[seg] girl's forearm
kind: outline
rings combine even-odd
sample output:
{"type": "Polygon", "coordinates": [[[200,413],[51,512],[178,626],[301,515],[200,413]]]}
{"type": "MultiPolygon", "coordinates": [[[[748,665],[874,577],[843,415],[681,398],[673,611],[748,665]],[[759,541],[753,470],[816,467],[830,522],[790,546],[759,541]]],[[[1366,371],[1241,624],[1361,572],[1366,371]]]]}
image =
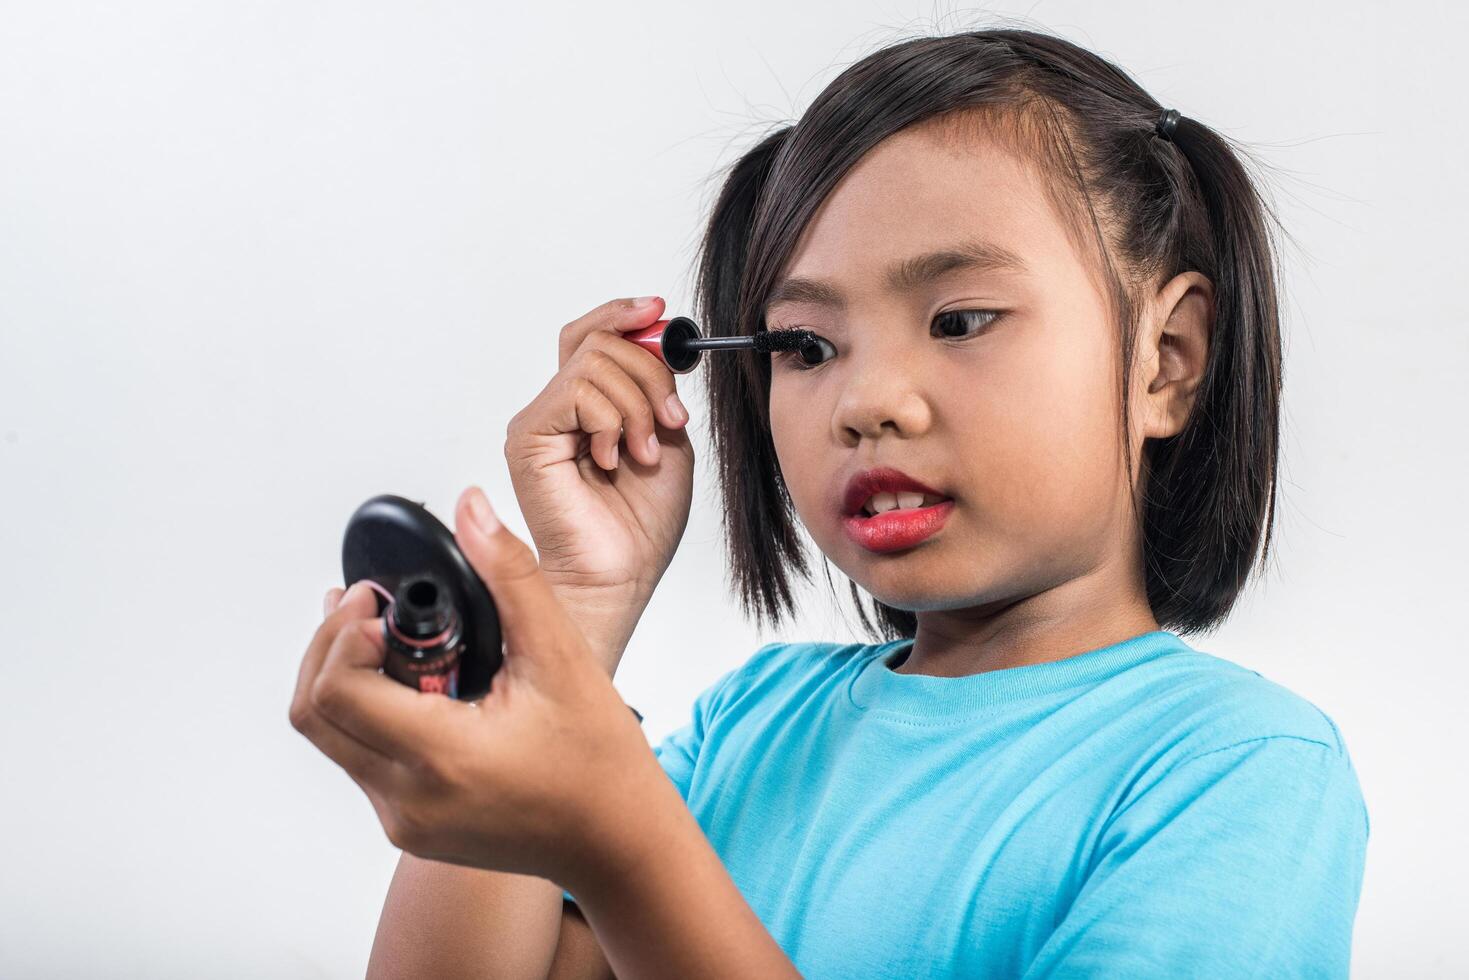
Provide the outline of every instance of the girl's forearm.
{"type": "Polygon", "coordinates": [[[772,978],[801,976],[751,909],[677,791],[659,769],[660,786],[638,802],[636,811],[621,831],[627,839],[615,845],[614,856],[586,880],[569,885],[616,976],[625,980],[653,978],[772,978]]]}
{"type": "Polygon", "coordinates": [[[562,911],[561,887],[541,878],[428,861],[404,852],[394,875],[381,914],[366,974],[367,980],[420,976],[440,978],[546,978],[557,947],[562,911]]]}

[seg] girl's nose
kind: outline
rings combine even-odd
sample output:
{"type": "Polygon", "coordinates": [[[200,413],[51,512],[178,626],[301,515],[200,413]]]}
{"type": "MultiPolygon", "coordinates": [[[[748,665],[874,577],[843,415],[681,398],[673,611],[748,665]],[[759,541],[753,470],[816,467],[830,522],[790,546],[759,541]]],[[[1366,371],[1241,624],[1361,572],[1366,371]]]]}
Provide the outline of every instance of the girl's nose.
{"type": "Polygon", "coordinates": [[[862,356],[854,353],[848,357],[841,381],[841,388],[832,418],[833,432],[843,445],[855,448],[864,438],[870,440],[882,437],[913,438],[927,431],[932,423],[932,411],[921,379],[912,377],[911,368],[901,357],[862,356]]]}

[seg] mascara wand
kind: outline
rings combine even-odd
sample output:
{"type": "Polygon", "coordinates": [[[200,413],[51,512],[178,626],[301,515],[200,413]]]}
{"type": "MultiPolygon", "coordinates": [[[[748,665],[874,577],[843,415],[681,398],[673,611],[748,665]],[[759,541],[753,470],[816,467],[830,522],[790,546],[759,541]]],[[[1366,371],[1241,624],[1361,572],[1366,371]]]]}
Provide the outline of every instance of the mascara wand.
{"type": "Polygon", "coordinates": [[[697,366],[704,350],[752,350],[759,353],[800,350],[816,342],[816,335],[804,329],[768,331],[761,331],[754,334],[728,337],[703,337],[695,321],[683,315],[666,320],[660,320],[647,327],[626,333],[623,337],[638,344],[658,357],[675,374],[689,373],[697,366]]]}

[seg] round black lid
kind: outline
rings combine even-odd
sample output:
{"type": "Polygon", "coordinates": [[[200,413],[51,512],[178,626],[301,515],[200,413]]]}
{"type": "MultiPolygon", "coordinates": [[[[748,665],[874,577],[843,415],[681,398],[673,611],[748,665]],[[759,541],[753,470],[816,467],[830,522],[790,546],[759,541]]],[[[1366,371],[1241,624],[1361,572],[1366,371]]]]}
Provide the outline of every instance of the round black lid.
{"type": "MultiPolygon", "coordinates": [[[[348,586],[361,579],[373,580],[395,596],[404,580],[424,575],[434,576],[461,614],[465,650],[461,662],[457,695],[460,700],[474,700],[486,693],[503,660],[501,628],[491,594],[458,548],[451,531],[421,504],[396,495],[386,494],[367,499],[350,517],[343,540],[342,561],[344,581],[348,586]]],[[[379,616],[386,610],[387,601],[378,595],[379,616]]]]}

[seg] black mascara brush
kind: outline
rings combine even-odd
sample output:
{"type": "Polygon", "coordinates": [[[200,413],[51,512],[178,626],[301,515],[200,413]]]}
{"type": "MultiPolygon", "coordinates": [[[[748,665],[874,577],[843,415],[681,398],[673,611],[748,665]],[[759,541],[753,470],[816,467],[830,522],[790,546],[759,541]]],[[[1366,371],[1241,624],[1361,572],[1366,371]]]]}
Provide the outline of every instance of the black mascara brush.
{"type": "Polygon", "coordinates": [[[665,320],[660,320],[647,327],[623,334],[624,338],[633,341],[657,356],[676,374],[688,373],[696,367],[704,350],[753,350],[758,353],[799,350],[816,342],[816,336],[806,329],[761,331],[754,334],[729,337],[703,337],[695,321],[684,315],[665,320]]]}

